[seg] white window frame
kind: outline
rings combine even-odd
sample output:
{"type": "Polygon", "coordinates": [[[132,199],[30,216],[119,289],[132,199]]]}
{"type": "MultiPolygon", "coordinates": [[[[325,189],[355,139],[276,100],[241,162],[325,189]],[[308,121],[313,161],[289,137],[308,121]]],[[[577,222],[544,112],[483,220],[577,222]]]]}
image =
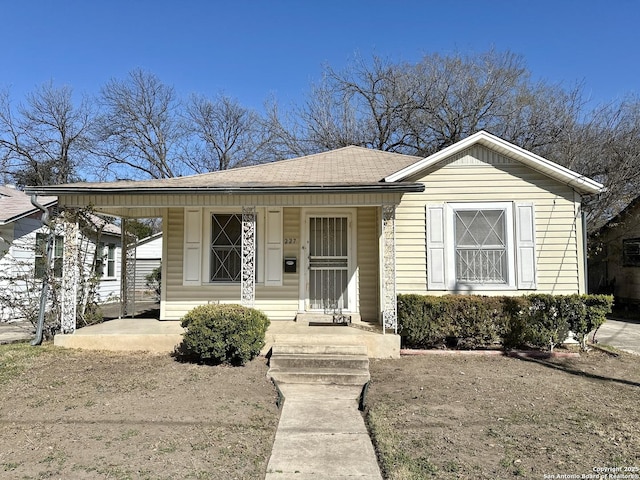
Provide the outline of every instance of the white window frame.
{"type": "Polygon", "coordinates": [[[98,255],[100,259],[98,266],[98,271],[96,272],[100,277],[101,280],[116,279],[118,274],[117,269],[118,260],[117,257],[117,246],[115,242],[106,243],[104,242],[99,242],[96,246],[98,255]],[[110,261],[112,262],[113,268],[113,275],[108,274],[110,261]],[[109,251],[113,251],[113,259],[109,259],[109,251]]]}
{"type": "Polygon", "coordinates": [[[515,261],[514,210],[512,202],[457,202],[445,204],[445,216],[444,220],[445,228],[445,251],[446,286],[449,291],[477,291],[500,290],[513,290],[517,288],[516,284],[515,261]],[[507,278],[505,283],[492,283],[458,282],[456,273],[455,212],[465,210],[504,210],[506,245],[507,278]]]}

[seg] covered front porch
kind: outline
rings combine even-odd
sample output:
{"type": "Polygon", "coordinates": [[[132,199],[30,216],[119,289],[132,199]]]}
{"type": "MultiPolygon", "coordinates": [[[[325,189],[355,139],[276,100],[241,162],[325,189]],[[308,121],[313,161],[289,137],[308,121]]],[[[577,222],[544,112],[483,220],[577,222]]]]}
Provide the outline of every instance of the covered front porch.
{"type": "MultiPolygon", "coordinates": [[[[177,345],[181,343],[184,330],[179,321],[162,321],[151,318],[120,318],[106,321],[102,323],[77,329],[74,333],[55,335],[54,344],[61,347],[94,350],[121,351],[143,351],[157,353],[172,353],[177,345]]],[[[266,343],[261,353],[266,356],[274,345],[289,345],[302,346],[309,345],[354,346],[366,346],[369,358],[400,358],[400,337],[396,335],[383,335],[381,330],[355,325],[349,326],[310,326],[308,322],[300,321],[275,321],[270,324],[266,334],[266,343]]]]}

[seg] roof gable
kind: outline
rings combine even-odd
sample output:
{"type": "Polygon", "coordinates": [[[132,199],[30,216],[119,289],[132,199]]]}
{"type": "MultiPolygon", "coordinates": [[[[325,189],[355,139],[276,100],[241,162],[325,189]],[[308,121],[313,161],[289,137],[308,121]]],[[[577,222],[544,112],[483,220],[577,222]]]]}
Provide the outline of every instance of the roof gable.
{"type": "Polygon", "coordinates": [[[386,177],[385,182],[396,182],[405,180],[410,177],[445,161],[477,144],[493,150],[507,158],[517,161],[543,174],[572,187],[584,194],[593,194],[601,192],[604,188],[602,184],[560,165],[546,159],[484,131],[480,131],[473,135],[430,156],[420,160],[386,177]]]}

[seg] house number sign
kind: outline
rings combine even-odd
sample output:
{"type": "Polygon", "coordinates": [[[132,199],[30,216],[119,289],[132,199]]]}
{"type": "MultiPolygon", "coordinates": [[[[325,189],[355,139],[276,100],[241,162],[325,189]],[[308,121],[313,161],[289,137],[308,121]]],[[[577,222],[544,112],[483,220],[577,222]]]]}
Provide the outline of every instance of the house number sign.
{"type": "Polygon", "coordinates": [[[297,244],[297,238],[285,238],[284,240],[284,244],[297,244]]]}

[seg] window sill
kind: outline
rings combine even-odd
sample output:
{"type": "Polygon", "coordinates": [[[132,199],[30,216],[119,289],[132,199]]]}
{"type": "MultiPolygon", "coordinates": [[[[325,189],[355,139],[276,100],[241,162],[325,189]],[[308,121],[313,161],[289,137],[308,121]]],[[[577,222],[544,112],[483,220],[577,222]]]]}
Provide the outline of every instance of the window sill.
{"type": "Polygon", "coordinates": [[[508,284],[484,284],[462,283],[455,284],[447,286],[447,291],[455,292],[456,291],[470,292],[480,291],[503,291],[518,290],[516,285],[508,284]]]}

